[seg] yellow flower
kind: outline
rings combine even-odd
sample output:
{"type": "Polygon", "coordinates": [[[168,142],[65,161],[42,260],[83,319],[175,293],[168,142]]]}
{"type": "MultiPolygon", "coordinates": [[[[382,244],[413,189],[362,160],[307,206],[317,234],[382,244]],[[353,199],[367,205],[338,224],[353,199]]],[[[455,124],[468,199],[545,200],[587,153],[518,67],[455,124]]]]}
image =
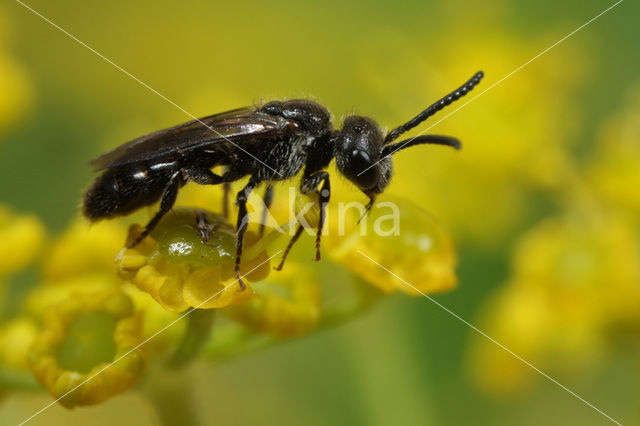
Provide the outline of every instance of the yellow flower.
{"type": "MultiPolygon", "coordinates": [[[[490,302],[486,308],[484,318],[486,332],[515,353],[543,370],[560,367],[564,370],[585,368],[601,356],[614,332],[619,329],[637,329],[640,322],[640,263],[640,247],[633,222],[613,213],[602,213],[591,209],[583,211],[574,211],[565,218],[546,220],[524,236],[516,248],[513,263],[513,274],[508,284],[490,302]]],[[[498,348],[478,339],[474,347],[473,369],[483,387],[498,391],[511,391],[522,388],[531,377],[529,367],[498,348]]]]}
{"type": "MultiPolygon", "coordinates": [[[[121,247],[127,233],[126,227],[120,221],[104,221],[89,227],[82,219],[75,219],[63,233],[54,240],[49,249],[45,251],[42,267],[42,282],[30,291],[24,302],[24,313],[40,320],[49,307],[65,301],[72,293],[94,293],[119,288],[131,298],[137,310],[144,312],[145,319],[142,334],[146,338],[153,335],[176,319],[176,315],[163,309],[155,302],[131,284],[124,283],[118,278],[116,265],[114,259],[121,247]]],[[[177,323],[152,339],[144,348],[147,353],[163,353],[175,343],[182,332],[183,325],[177,323]]]]}
{"type": "MultiPolygon", "coordinates": [[[[117,277],[113,263],[113,255],[111,255],[112,273],[92,273],[88,272],[54,281],[45,281],[31,290],[25,299],[23,312],[31,317],[44,321],[44,315],[50,307],[62,302],[75,293],[88,294],[97,293],[120,288],[133,302],[136,310],[143,312],[145,320],[143,326],[142,335],[145,339],[151,336],[155,336],[144,347],[146,353],[151,354],[165,353],[175,343],[183,331],[183,325],[180,321],[159,334],[156,333],[165,327],[176,319],[176,314],[165,310],[146,294],[131,284],[124,283],[117,277]]],[[[74,257],[64,260],[70,264],[67,268],[73,268],[74,257]]]]}
{"type": "Polygon", "coordinates": [[[140,349],[134,349],[141,342],[142,316],[134,312],[134,307],[129,297],[116,289],[106,292],[91,294],[73,294],[66,300],[54,306],[47,314],[44,323],[44,329],[37,339],[30,353],[30,367],[36,377],[59,402],[66,407],[71,408],[80,405],[90,405],[99,403],[130,388],[140,379],[145,363],[140,349]]]}
{"type": "Polygon", "coordinates": [[[0,205],[0,277],[25,268],[28,264],[32,262],[42,247],[46,234],[44,226],[38,217],[34,215],[28,214],[21,215],[17,214],[7,207],[0,205]]]}
{"type": "MultiPolygon", "coordinates": [[[[248,300],[254,293],[250,286],[241,292],[234,276],[235,246],[235,230],[221,216],[211,213],[207,213],[208,220],[214,229],[208,242],[203,242],[195,227],[198,209],[175,208],[173,213],[167,215],[152,233],[133,249],[123,249],[116,259],[120,276],[151,296],[167,310],[178,312],[193,307],[204,309],[223,307],[248,300]]],[[[259,281],[269,275],[270,267],[266,253],[262,250],[255,251],[251,248],[258,240],[257,235],[247,231],[241,272],[249,282],[259,281]]],[[[129,240],[139,234],[141,228],[135,226],[130,229],[129,240]]]]}
{"type": "Polygon", "coordinates": [[[20,64],[16,62],[12,55],[7,51],[5,38],[6,28],[8,23],[4,16],[4,11],[0,9],[0,44],[0,93],[3,93],[0,97],[0,132],[4,131],[22,117],[31,105],[33,96],[33,88],[26,71],[20,64]]]}
{"type": "Polygon", "coordinates": [[[619,114],[607,121],[599,135],[592,162],[588,168],[588,179],[592,186],[608,201],[627,208],[636,214],[640,213],[640,198],[637,193],[640,185],[640,83],[630,93],[626,108],[619,114]]]}
{"type": "Polygon", "coordinates": [[[408,200],[399,197],[385,196],[372,208],[371,213],[358,224],[360,212],[355,209],[349,209],[346,218],[340,219],[345,213],[333,208],[330,213],[331,233],[324,239],[326,256],[358,277],[386,292],[400,291],[413,295],[451,290],[457,283],[455,272],[457,258],[452,240],[447,230],[428,213],[408,200]],[[365,256],[369,257],[390,270],[392,274],[385,271],[365,256]],[[415,287],[414,289],[399,278],[405,280],[415,287]]]}
{"type": "Polygon", "coordinates": [[[186,321],[175,321],[178,317],[177,313],[168,311],[165,309],[147,294],[141,291],[132,284],[126,283],[121,286],[123,292],[129,296],[133,302],[136,309],[144,313],[144,319],[142,333],[143,338],[146,342],[143,348],[145,353],[148,357],[165,354],[172,349],[184,333],[185,325],[186,321]]]}
{"type": "Polygon", "coordinates": [[[89,226],[86,221],[79,218],[72,222],[62,235],[58,236],[54,244],[48,251],[43,267],[43,278],[48,281],[55,281],[86,274],[105,273],[111,275],[115,272],[113,256],[120,250],[126,234],[126,228],[119,221],[103,221],[89,226]]]}
{"type": "Polygon", "coordinates": [[[291,337],[304,334],[312,330],[317,324],[321,315],[322,300],[320,287],[317,279],[311,271],[303,266],[290,261],[282,271],[270,275],[267,279],[253,284],[257,296],[244,303],[226,308],[225,312],[234,319],[258,331],[272,334],[278,337],[291,337]]]}
{"type": "Polygon", "coordinates": [[[73,221],[67,230],[57,237],[44,253],[44,258],[42,262],[42,282],[31,290],[25,301],[25,313],[41,319],[48,307],[62,302],[72,294],[81,292],[86,293],[99,292],[119,287],[121,283],[115,273],[114,256],[120,248],[126,232],[125,228],[116,222],[103,222],[91,227],[87,226],[84,222],[78,219],[73,221]]]}
{"type": "Polygon", "coordinates": [[[0,364],[21,370],[27,368],[27,360],[29,351],[39,332],[39,328],[37,323],[34,319],[27,316],[21,316],[12,319],[2,324],[0,328],[0,364]]]}
{"type": "Polygon", "coordinates": [[[564,307],[562,315],[570,315],[573,308],[590,311],[589,317],[599,322],[610,321],[630,315],[640,319],[640,312],[636,314],[640,305],[640,263],[640,247],[636,236],[637,230],[632,221],[621,215],[588,210],[584,213],[574,213],[562,220],[547,220],[524,237],[515,251],[514,260],[514,281],[528,282],[546,293],[548,297],[564,307]]]}
{"type": "Polygon", "coordinates": [[[119,287],[119,280],[114,276],[110,276],[106,274],[92,274],[90,275],[81,275],[68,278],[64,280],[51,282],[44,282],[32,289],[26,297],[24,305],[24,312],[38,319],[42,319],[48,308],[61,302],[68,298],[72,293],[91,293],[100,292],[119,287]]]}

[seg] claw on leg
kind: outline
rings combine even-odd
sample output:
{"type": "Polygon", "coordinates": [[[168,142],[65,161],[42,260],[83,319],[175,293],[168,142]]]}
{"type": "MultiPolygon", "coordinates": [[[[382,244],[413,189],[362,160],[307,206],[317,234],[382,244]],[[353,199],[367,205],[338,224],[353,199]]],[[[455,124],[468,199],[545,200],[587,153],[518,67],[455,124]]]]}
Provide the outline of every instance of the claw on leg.
{"type": "Polygon", "coordinates": [[[196,230],[201,239],[202,243],[208,243],[211,235],[214,229],[214,227],[207,218],[206,213],[202,212],[198,212],[196,220],[196,230]]]}

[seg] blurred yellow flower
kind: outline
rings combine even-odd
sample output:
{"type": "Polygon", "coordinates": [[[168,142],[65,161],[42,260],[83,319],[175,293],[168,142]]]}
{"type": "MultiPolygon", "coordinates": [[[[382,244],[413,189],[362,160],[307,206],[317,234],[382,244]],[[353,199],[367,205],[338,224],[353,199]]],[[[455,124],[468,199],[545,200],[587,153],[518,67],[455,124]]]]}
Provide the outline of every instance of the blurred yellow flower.
{"type": "MultiPolygon", "coordinates": [[[[614,331],[621,326],[636,329],[640,323],[640,244],[635,236],[637,231],[631,220],[613,213],[602,213],[592,209],[573,211],[564,218],[546,220],[525,235],[516,247],[513,263],[513,273],[508,284],[490,301],[485,310],[483,330],[518,355],[545,371],[559,368],[563,371],[581,369],[591,364],[601,356],[614,331]]],[[[529,367],[502,350],[478,338],[474,345],[473,371],[483,386],[494,391],[511,391],[519,389],[532,377],[529,367]]]]}
{"type": "Polygon", "coordinates": [[[244,303],[228,307],[223,311],[234,319],[258,331],[272,334],[278,337],[292,337],[304,334],[312,330],[317,324],[321,316],[322,300],[321,290],[317,277],[305,266],[292,262],[288,262],[283,270],[269,275],[266,279],[252,284],[257,296],[244,303]]]}
{"type": "Polygon", "coordinates": [[[21,65],[15,61],[13,57],[8,51],[6,38],[8,35],[7,26],[8,22],[4,15],[4,11],[0,8],[0,92],[3,96],[0,96],[0,132],[4,132],[8,127],[23,117],[32,103],[34,94],[32,84],[25,69],[21,65]]]}
{"type": "Polygon", "coordinates": [[[339,264],[358,277],[386,292],[400,291],[412,295],[445,291],[453,289],[457,282],[455,271],[457,258],[450,234],[435,218],[413,203],[401,197],[384,196],[372,209],[371,213],[358,224],[358,219],[361,213],[358,209],[345,208],[339,213],[340,207],[331,210],[329,216],[331,231],[324,241],[328,258],[339,264]],[[413,285],[415,289],[409,286],[400,279],[382,270],[363,254],[373,259],[395,274],[413,285]],[[346,218],[339,219],[346,213],[346,218]]]}
{"type": "Polygon", "coordinates": [[[81,405],[90,405],[99,403],[130,388],[140,379],[146,363],[140,350],[135,347],[141,342],[142,314],[136,314],[130,298],[118,290],[112,290],[93,294],[74,294],[48,311],[44,323],[44,329],[37,339],[29,355],[30,367],[36,377],[61,404],[69,408],[81,405]]]}
{"type": "Polygon", "coordinates": [[[588,165],[587,174],[590,183],[607,201],[631,210],[636,215],[640,213],[640,196],[638,196],[640,185],[640,83],[635,88],[629,91],[628,100],[624,110],[607,121],[598,136],[596,148],[592,156],[592,163],[588,165]]]}
{"type": "Polygon", "coordinates": [[[47,281],[55,281],[86,274],[105,274],[114,275],[114,255],[119,251],[126,236],[126,228],[120,221],[103,221],[89,226],[85,220],[77,218],[70,225],[61,235],[57,237],[52,247],[48,250],[43,266],[43,278],[47,281]]]}
{"type": "Polygon", "coordinates": [[[126,234],[126,228],[116,221],[102,222],[91,227],[81,220],[76,218],[61,235],[57,236],[43,254],[41,273],[41,283],[29,292],[24,302],[25,312],[34,317],[41,319],[48,307],[60,303],[69,297],[73,293],[86,293],[99,292],[119,287],[121,283],[115,273],[114,256],[120,248],[126,234]]]}
{"type": "Polygon", "coordinates": [[[94,274],[90,275],[81,275],[63,280],[59,281],[43,282],[31,290],[26,297],[24,304],[24,312],[38,319],[42,319],[49,307],[65,300],[73,293],[91,293],[103,291],[119,287],[119,280],[114,276],[110,276],[106,274],[94,274]]]}
{"type": "MultiPolygon", "coordinates": [[[[203,309],[218,308],[246,301],[254,294],[250,286],[244,291],[240,291],[234,276],[235,246],[235,230],[223,217],[207,212],[207,217],[214,230],[209,241],[205,243],[196,231],[197,209],[176,208],[173,213],[166,216],[152,233],[133,249],[123,249],[116,259],[120,276],[151,296],[167,310],[178,312],[193,307],[203,309]]],[[[252,247],[258,240],[255,234],[248,232],[245,236],[245,249],[242,265],[241,274],[246,274],[246,280],[252,282],[262,280],[269,274],[270,264],[264,251],[253,252],[252,247]]],[[[142,228],[135,226],[130,229],[129,240],[139,234],[142,228]]]]}
{"type": "MultiPolygon", "coordinates": [[[[551,44],[551,37],[524,38],[496,22],[494,26],[476,31],[471,39],[465,38],[479,22],[474,14],[454,14],[453,20],[466,27],[465,33],[449,26],[439,34],[440,43],[408,38],[398,39],[399,35],[380,32],[369,48],[392,52],[393,60],[371,63],[377,56],[366,50],[358,69],[370,91],[386,103],[378,108],[387,113],[386,123],[394,126],[406,121],[430,103],[457,87],[477,70],[484,70],[486,77],[474,91],[438,114],[410,133],[407,138],[422,132],[455,136],[462,141],[462,150],[458,152],[434,146],[413,147],[394,155],[394,177],[387,192],[413,200],[450,226],[457,239],[496,248],[524,222],[531,208],[533,190],[553,190],[564,184],[571,167],[567,150],[579,129],[581,109],[573,95],[584,77],[587,59],[576,42],[563,47],[563,54],[550,53],[490,90],[458,112],[453,112],[551,44]]],[[[482,24],[491,25],[491,16],[482,24]]],[[[491,8],[504,6],[493,3],[491,8]]]]}
{"type": "Polygon", "coordinates": [[[36,320],[27,316],[20,316],[11,319],[0,326],[0,364],[2,365],[21,370],[28,367],[27,362],[29,351],[40,330],[36,320]]]}
{"type": "Polygon", "coordinates": [[[14,212],[8,207],[0,205],[0,277],[24,269],[28,264],[32,262],[42,247],[46,236],[46,231],[42,222],[37,216],[29,214],[18,214],[14,212]]]}

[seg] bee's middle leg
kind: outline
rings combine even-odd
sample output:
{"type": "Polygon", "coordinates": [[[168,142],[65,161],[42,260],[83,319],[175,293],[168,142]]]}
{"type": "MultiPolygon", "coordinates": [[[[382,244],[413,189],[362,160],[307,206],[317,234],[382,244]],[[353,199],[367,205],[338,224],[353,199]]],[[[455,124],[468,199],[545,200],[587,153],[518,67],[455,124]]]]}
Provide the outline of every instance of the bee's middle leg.
{"type": "Polygon", "coordinates": [[[267,214],[270,207],[273,201],[274,193],[273,185],[269,184],[266,186],[265,191],[263,198],[264,207],[262,213],[259,231],[260,238],[264,233],[265,226],[266,224],[267,214]]]}
{"type": "Polygon", "coordinates": [[[226,218],[230,217],[229,216],[229,194],[231,190],[231,186],[230,182],[225,182],[221,185],[223,185],[223,195],[222,206],[223,216],[226,218]]]}

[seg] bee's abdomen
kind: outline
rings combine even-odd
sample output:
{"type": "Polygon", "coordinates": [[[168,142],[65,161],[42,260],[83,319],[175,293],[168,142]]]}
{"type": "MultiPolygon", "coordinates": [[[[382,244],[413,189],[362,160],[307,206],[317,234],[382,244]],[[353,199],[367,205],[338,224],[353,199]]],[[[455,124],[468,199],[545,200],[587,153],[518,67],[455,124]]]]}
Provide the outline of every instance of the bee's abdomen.
{"type": "Polygon", "coordinates": [[[158,201],[167,185],[172,174],[170,170],[163,169],[159,170],[154,170],[143,165],[134,164],[117,167],[107,170],[95,180],[84,196],[83,205],[83,213],[89,220],[94,221],[111,217],[127,215],[145,206],[151,205],[158,201]]]}

